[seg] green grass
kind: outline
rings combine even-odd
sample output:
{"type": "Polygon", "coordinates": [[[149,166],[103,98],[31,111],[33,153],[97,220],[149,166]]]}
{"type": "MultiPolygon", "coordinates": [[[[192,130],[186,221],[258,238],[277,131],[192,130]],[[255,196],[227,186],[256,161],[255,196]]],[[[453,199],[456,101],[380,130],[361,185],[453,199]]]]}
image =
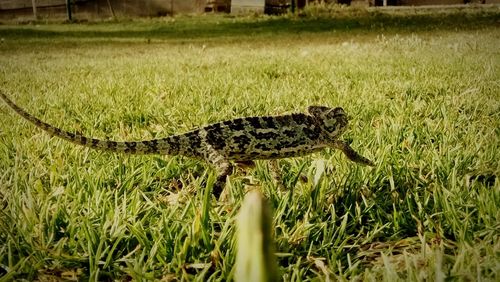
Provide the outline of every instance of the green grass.
{"type": "MultiPolygon", "coordinates": [[[[342,9],[330,12],[309,10],[304,17],[243,17],[206,16],[77,24],[0,25],[0,89],[31,113],[56,126],[100,138],[131,140],[169,136],[204,124],[242,116],[278,114],[302,111],[312,104],[342,106],[351,117],[350,130],[343,136],[361,153],[376,162],[375,168],[361,167],[348,161],[341,153],[329,149],[306,157],[280,160],[287,192],[279,192],[265,161],[258,163],[256,168],[246,173],[268,198],[273,210],[274,236],[280,274],[284,280],[405,280],[496,281],[500,280],[500,74],[500,36],[498,7],[423,12],[342,9]]],[[[227,201],[209,199],[205,185],[214,181],[214,170],[199,161],[173,156],[130,156],[92,151],[51,137],[24,121],[4,104],[0,106],[0,274],[0,280],[22,279],[137,280],[159,279],[214,280],[233,277],[235,257],[235,218],[247,189],[241,173],[229,178],[227,201]]]]}

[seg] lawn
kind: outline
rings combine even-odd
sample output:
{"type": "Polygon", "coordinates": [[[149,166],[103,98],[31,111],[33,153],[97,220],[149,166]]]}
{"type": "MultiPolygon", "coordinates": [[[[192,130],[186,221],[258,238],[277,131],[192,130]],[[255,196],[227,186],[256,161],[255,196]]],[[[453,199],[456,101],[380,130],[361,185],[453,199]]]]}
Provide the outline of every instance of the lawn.
{"type": "Polygon", "coordinates": [[[98,138],[121,141],[161,138],[214,122],[245,116],[272,115],[305,111],[308,105],[342,106],[350,117],[350,128],[343,136],[356,150],[376,163],[375,167],[363,167],[349,161],[341,152],[329,149],[307,156],[278,161],[286,191],[279,190],[266,161],[258,161],[255,169],[239,171],[228,179],[225,199],[208,198],[206,186],[213,182],[215,171],[204,163],[184,157],[123,155],[91,150],[51,137],[14,113],[5,103],[0,102],[0,280],[160,280],[217,280],[233,278],[236,254],[235,219],[247,190],[260,188],[271,208],[274,245],[280,276],[286,281],[348,280],[389,281],[500,281],[500,272],[500,16],[499,7],[480,8],[377,10],[337,8],[309,9],[300,16],[265,17],[261,16],[235,17],[217,15],[75,23],[39,22],[28,24],[3,23],[0,27],[0,90],[32,114],[60,128],[98,138]]]}

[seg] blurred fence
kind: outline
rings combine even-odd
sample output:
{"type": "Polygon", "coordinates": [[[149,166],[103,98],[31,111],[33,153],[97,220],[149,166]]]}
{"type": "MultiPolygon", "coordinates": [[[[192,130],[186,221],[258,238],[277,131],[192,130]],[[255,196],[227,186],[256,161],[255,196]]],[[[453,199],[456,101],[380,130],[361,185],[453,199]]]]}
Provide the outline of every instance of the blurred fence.
{"type": "MultiPolygon", "coordinates": [[[[110,0],[72,0],[72,14],[78,19],[106,18],[116,16],[161,16],[174,14],[197,13],[203,13],[208,2],[205,0],[110,0]]],[[[35,11],[32,3],[35,3],[37,16],[43,18],[65,17],[66,13],[66,0],[0,0],[0,18],[12,18],[33,17],[35,11]]]]}
{"type": "MultiPolygon", "coordinates": [[[[286,12],[291,8],[300,9],[315,3],[326,5],[334,3],[361,6],[410,6],[435,5],[478,4],[499,4],[500,0],[294,0],[293,5],[291,0],[71,0],[71,12],[76,20],[117,17],[151,17],[178,14],[197,14],[205,12],[231,12],[239,13],[244,11],[272,14],[278,14],[286,12]]],[[[18,19],[38,17],[43,19],[52,18],[65,18],[67,13],[66,0],[0,0],[0,19],[18,19]]]]}

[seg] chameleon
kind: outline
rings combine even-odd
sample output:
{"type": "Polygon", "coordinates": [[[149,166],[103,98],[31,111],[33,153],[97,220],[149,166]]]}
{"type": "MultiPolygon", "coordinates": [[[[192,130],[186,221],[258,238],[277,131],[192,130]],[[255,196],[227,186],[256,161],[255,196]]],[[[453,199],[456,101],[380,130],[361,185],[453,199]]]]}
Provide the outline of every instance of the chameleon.
{"type": "Polygon", "coordinates": [[[121,142],[91,138],[78,133],[74,133],[60,129],[41,120],[21,108],[0,91],[0,97],[16,112],[22,117],[49,134],[79,145],[99,150],[131,154],[157,154],[186,156],[204,161],[214,166],[217,172],[217,176],[212,189],[213,194],[217,196],[223,191],[227,176],[232,174],[235,165],[254,166],[254,160],[273,160],[284,158],[302,156],[316,152],[328,147],[340,150],[352,161],[363,165],[374,166],[373,162],[359,154],[346,142],[338,138],[346,131],[348,124],[347,115],[342,107],[309,106],[306,113],[296,113],[273,116],[262,116],[244,117],[218,122],[197,128],[185,133],[168,136],[164,138],[138,141],[125,141],[121,142]]]}

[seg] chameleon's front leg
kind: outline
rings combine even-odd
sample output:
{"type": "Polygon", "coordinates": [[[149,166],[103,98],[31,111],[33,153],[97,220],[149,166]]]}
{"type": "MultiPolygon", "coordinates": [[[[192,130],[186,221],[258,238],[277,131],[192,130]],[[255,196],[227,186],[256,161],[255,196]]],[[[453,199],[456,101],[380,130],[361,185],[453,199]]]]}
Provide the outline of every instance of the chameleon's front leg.
{"type": "Polygon", "coordinates": [[[235,163],[238,168],[245,169],[251,169],[255,168],[256,165],[254,161],[236,161],[235,163]]]}
{"type": "Polygon", "coordinates": [[[277,186],[280,191],[286,191],[286,188],[284,184],[283,183],[283,179],[281,170],[279,166],[278,160],[274,159],[273,159],[268,162],[269,166],[269,169],[271,173],[272,177],[276,183],[277,186]]]}
{"type": "MultiPolygon", "coordinates": [[[[271,159],[268,163],[268,167],[272,177],[275,182],[277,186],[281,191],[285,191],[286,189],[283,183],[283,180],[281,171],[278,162],[279,161],[275,159],[271,159]]],[[[238,168],[245,169],[252,169],[256,166],[254,161],[236,161],[235,164],[238,168]]]]}
{"type": "Polygon", "coordinates": [[[332,145],[333,148],[341,150],[346,156],[349,159],[354,162],[370,166],[374,166],[374,163],[370,160],[364,157],[358,153],[348,144],[344,141],[339,140],[335,140],[332,145]]]}

